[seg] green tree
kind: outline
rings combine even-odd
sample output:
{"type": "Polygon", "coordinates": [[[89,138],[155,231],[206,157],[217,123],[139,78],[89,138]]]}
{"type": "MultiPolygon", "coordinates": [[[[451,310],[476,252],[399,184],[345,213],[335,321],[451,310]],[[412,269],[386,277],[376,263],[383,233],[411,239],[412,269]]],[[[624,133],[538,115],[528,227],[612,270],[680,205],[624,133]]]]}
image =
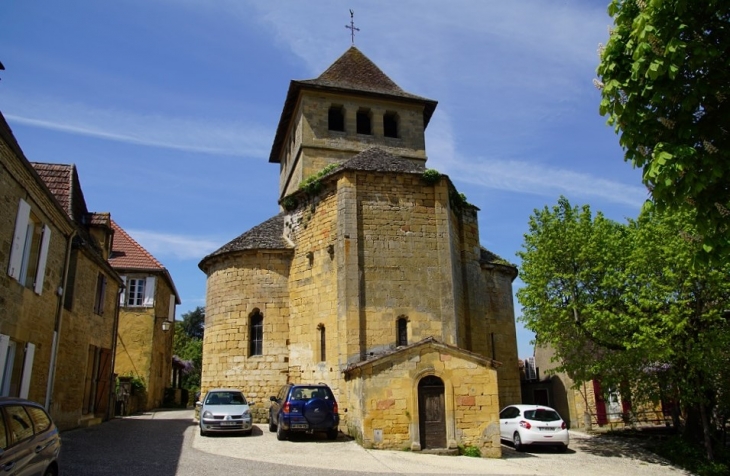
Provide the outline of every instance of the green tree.
{"type": "Polygon", "coordinates": [[[730,254],[730,243],[727,239],[730,210],[730,55],[730,3],[726,0],[613,0],[608,9],[615,26],[601,55],[597,84],[602,90],[600,113],[608,116],[608,123],[614,126],[625,152],[625,160],[643,169],[643,181],[651,191],[653,202],[660,210],[693,211],[693,222],[702,238],[704,258],[721,258],[730,254]]]}
{"type": "Polygon", "coordinates": [[[204,327],[204,308],[198,306],[196,309],[183,314],[181,322],[175,326],[175,331],[173,349],[174,355],[183,360],[191,363],[192,368],[182,375],[182,387],[187,389],[193,394],[200,389],[204,327]]]}
{"type": "Polygon", "coordinates": [[[704,440],[708,459],[713,459],[713,429],[722,417],[716,410],[727,408],[728,351],[730,336],[727,311],[730,307],[730,265],[697,264],[694,258],[701,244],[692,224],[694,217],[689,213],[661,213],[656,210],[645,210],[638,219],[622,224],[608,220],[600,213],[593,215],[588,207],[573,207],[562,196],[556,207],[535,211],[530,220],[522,251],[517,254],[522,258],[521,277],[525,285],[517,293],[526,327],[536,333],[538,342],[554,347],[560,367],[579,383],[598,377],[609,387],[617,388],[628,380],[636,397],[655,400],[662,396],[671,398],[681,404],[686,416],[685,435],[704,440]]]}

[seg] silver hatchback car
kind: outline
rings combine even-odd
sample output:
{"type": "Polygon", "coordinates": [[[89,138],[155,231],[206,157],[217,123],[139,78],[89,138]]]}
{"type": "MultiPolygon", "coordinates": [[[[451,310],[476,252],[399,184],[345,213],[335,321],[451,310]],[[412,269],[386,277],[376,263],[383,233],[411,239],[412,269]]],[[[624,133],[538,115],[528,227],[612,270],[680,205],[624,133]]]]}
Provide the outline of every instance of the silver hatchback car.
{"type": "Polygon", "coordinates": [[[0,468],[2,475],[55,476],[59,474],[58,458],[60,453],[61,441],[58,429],[44,409],[40,404],[23,399],[11,397],[0,397],[0,468]]]}
{"type": "Polygon", "coordinates": [[[204,436],[212,432],[241,432],[247,435],[251,435],[253,427],[250,408],[241,390],[226,388],[219,388],[208,391],[200,406],[200,435],[204,436]]]}

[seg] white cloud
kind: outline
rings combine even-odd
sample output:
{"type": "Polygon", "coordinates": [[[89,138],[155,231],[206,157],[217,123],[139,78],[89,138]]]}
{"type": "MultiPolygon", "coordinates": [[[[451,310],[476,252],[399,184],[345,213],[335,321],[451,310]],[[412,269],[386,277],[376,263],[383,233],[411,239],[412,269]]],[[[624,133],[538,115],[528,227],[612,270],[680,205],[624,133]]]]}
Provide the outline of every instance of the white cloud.
{"type": "Polygon", "coordinates": [[[127,230],[130,236],[133,236],[135,240],[154,256],[162,260],[167,256],[182,260],[191,259],[199,260],[217,249],[221,246],[221,241],[215,241],[210,239],[186,235],[178,235],[153,231],[139,230],[127,230]]]}
{"type": "Polygon", "coordinates": [[[258,157],[267,156],[270,146],[270,131],[262,126],[233,121],[229,122],[164,116],[157,114],[137,113],[119,109],[100,109],[80,103],[70,103],[50,98],[37,99],[33,101],[11,96],[4,98],[4,112],[9,122],[133,144],[220,155],[258,157]]]}

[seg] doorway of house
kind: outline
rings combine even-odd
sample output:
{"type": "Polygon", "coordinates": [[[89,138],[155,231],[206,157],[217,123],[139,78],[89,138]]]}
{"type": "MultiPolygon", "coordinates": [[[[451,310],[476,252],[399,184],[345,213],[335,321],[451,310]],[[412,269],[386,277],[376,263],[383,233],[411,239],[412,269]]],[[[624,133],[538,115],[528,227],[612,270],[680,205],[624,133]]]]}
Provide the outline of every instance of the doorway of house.
{"type": "Polygon", "coordinates": [[[419,424],[421,448],[423,449],[446,448],[446,430],[445,419],[444,386],[443,382],[440,378],[433,376],[427,376],[420,381],[418,387],[419,415],[419,424]]]}

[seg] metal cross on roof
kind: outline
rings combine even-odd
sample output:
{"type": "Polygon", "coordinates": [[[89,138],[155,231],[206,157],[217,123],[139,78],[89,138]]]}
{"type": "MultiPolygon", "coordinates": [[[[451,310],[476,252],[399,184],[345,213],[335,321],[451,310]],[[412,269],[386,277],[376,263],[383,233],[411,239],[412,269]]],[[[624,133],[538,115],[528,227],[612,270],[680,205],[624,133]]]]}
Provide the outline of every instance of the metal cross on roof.
{"type": "Polygon", "coordinates": [[[345,25],[345,27],[351,30],[351,40],[353,45],[354,45],[354,41],[355,31],[360,31],[360,29],[355,27],[354,24],[354,13],[352,9],[349,9],[350,13],[351,19],[350,25],[345,25]]]}

